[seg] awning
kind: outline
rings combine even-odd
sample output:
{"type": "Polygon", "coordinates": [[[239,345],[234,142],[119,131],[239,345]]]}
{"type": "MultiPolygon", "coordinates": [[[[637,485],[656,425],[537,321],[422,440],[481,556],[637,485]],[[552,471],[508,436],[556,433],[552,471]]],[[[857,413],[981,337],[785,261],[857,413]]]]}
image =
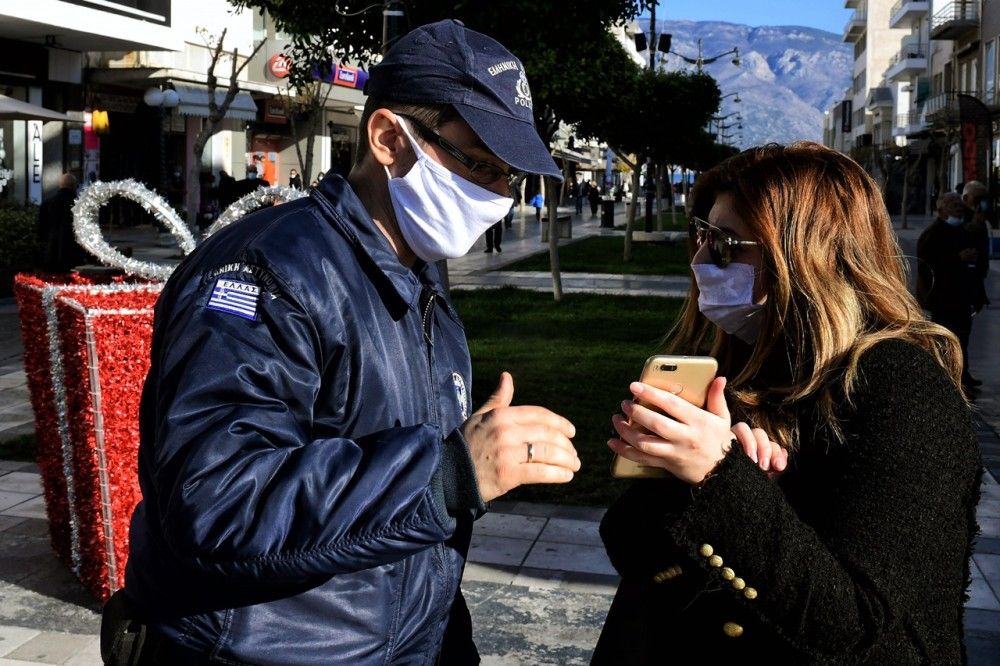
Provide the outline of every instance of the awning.
{"type": "Polygon", "coordinates": [[[82,121],[72,118],[65,114],[36,105],[21,101],[4,95],[0,95],[0,119],[7,120],[50,120],[66,122],[82,123],[82,121]]]}
{"type": "MultiPolygon", "coordinates": [[[[179,102],[176,109],[179,114],[190,116],[209,117],[209,100],[207,87],[176,83],[175,81],[174,88],[178,94],[179,102]]],[[[234,98],[224,118],[244,120],[255,120],[257,116],[257,107],[252,97],[246,91],[240,91],[234,98]]],[[[225,98],[228,91],[227,86],[220,86],[215,88],[215,96],[216,104],[221,105],[225,98]]]]}

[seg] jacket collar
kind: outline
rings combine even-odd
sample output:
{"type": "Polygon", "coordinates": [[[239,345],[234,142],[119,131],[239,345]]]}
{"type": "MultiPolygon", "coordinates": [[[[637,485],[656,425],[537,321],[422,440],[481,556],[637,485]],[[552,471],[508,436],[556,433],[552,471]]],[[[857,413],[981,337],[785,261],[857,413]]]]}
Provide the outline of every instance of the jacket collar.
{"type": "Polygon", "coordinates": [[[378,227],[346,179],[336,174],[330,174],[313,190],[311,195],[332,225],[346,237],[360,255],[367,256],[382,274],[400,300],[414,310],[419,309],[419,300],[424,287],[443,297],[444,292],[436,266],[419,261],[412,269],[402,264],[386,237],[378,227]]]}

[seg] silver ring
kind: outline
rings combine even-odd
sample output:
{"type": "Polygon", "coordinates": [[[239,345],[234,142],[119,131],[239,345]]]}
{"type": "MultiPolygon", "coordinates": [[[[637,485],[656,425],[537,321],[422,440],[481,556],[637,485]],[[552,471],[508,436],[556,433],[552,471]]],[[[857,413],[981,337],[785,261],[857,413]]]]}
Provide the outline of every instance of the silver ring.
{"type": "Polygon", "coordinates": [[[527,448],[527,458],[526,462],[530,464],[533,460],[534,453],[533,448],[533,443],[530,442],[526,442],[527,448]]]}

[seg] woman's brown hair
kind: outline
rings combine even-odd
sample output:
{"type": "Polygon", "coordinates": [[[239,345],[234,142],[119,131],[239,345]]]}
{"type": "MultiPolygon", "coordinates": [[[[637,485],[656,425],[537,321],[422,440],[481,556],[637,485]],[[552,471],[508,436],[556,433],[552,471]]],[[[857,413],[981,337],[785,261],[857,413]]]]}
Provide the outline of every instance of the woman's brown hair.
{"type": "Polygon", "coordinates": [[[720,360],[720,373],[729,376],[728,395],[733,416],[763,429],[784,447],[798,448],[798,407],[814,402],[817,417],[839,440],[843,435],[834,411],[839,401],[851,401],[860,356],[875,344],[886,339],[901,339],[928,351],[960,386],[961,354],[957,339],[945,329],[927,321],[907,286],[907,270],[877,183],[851,158],[816,143],[798,142],[786,145],[771,144],[743,151],[702,175],[692,190],[691,213],[705,219],[718,196],[729,193],[734,207],[760,245],[762,260],[760,279],[766,294],[759,336],[752,349],[718,329],[697,311],[698,288],[693,282],[681,320],[667,338],[672,351],[683,353],[709,353],[720,360]]]}

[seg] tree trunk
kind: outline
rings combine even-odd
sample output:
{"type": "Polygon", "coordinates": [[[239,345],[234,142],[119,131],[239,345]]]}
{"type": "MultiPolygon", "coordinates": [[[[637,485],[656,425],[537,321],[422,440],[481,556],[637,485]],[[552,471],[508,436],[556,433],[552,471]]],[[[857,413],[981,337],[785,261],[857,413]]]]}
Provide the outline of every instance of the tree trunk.
{"type": "Polygon", "coordinates": [[[656,230],[662,232],[663,230],[663,222],[662,218],[663,208],[663,189],[662,182],[663,168],[662,164],[657,163],[655,168],[656,202],[655,212],[656,216],[656,230]]]}
{"type": "Polygon", "coordinates": [[[558,235],[557,194],[559,187],[554,178],[548,176],[544,178],[546,191],[545,196],[547,203],[549,252],[552,277],[553,296],[555,301],[562,301],[562,291],[558,243],[559,239],[558,235]]]}
{"type": "MultiPolygon", "coordinates": [[[[632,233],[634,229],[636,216],[636,207],[634,204],[627,218],[624,242],[623,257],[623,262],[626,263],[630,262],[632,258],[632,233]]],[[[638,161],[632,173],[633,192],[639,193],[639,166],[643,161],[638,161]]],[[[633,201],[639,198],[634,194],[633,201]]]]}

